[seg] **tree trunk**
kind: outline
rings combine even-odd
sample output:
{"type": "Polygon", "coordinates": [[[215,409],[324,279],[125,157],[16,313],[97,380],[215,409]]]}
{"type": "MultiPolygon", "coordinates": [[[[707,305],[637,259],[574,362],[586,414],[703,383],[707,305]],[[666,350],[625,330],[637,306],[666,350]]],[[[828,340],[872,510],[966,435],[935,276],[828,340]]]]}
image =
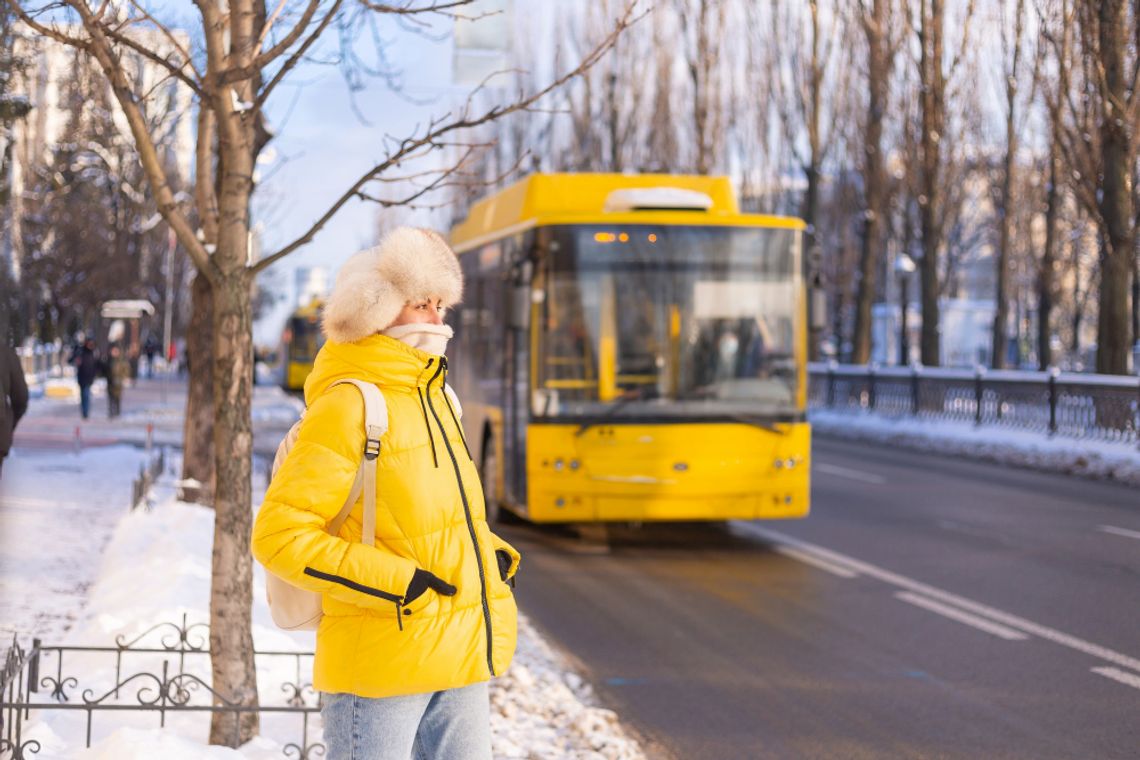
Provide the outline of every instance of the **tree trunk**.
{"type": "Polygon", "coordinates": [[[1104,114],[1100,128],[1102,152],[1103,182],[1100,205],[1107,245],[1102,256],[1097,331],[1098,339],[1096,367],[1098,373],[1127,374],[1131,344],[1130,284],[1133,268],[1133,240],[1132,153],[1123,105],[1128,103],[1131,86],[1125,75],[1126,36],[1128,10],[1123,0],[1102,0],[1099,7],[1099,53],[1105,76],[1104,114]]]}
{"type": "Polygon", "coordinates": [[[885,214],[886,184],[882,146],[883,121],[888,99],[888,79],[890,71],[885,35],[888,20],[889,0],[874,0],[873,18],[862,20],[868,46],[868,103],[867,122],[864,137],[864,161],[863,172],[865,208],[855,310],[852,363],[865,364],[870,360],[871,343],[872,304],[876,291],[876,276],[881,258],[882,238],[882,220],[885,214]]]}
{"type": "Polygon", "coordinates": [[[200,486],[182,486],[180,499],[212,506],[215,487],[213,432],[213,350],[212,301],[210,285],[204,274],[196,274],[191,289],[191,320],[186,337],[186,356],[188,367],[188,389],[183,438],[184,443],[182,477],[183,481],[196,481],[200,486]]]}
{"type": "Polygon", "coordinates": [[[1036,281],[1038,306],[1037,344],[1040,370],[1047,370],[1053,363],[1051,344],[1052,332],[1051,327],[1052,313],[1055,297],[1055,267],[1061,197],[1059,188],[1061,160],[1057,134],[1060,125],[1054,127],[1053,138],[1050,145],[1049,164],[1049,187],[1047,198],[1045,242],[1038,268],[1036,281]]]}
{"type": "MultiPolygon", "coordinates": [[[[1006,140],[1000,206],[999,243],[996,261],[995,314],[993,328],[991,366],[997,369],[1005,368],[1008,349],[1008,275],[1013,222],[1013,187],[1018,141],[1016,126],[1018,80],[1022,38],[1022,22],[1024,15],[1024,0],[1019,0],[1015,7],[1014,39],[1011,65],[1006,74],[1006,140]]],[[[1018,336],[1022,329],[1018,320],[1018,336]]],[[[1017,347],[1020,353],[1020,340],[1017,347]]]]}
{"type": "MultiPolygon", "coordinates": [[[[256,675],[251,630],[252,587],[252,560],[249,549],[252,524],[251,493],[252,425],[250,411],[252,388],[252,324],[250,302],[250,277],[242,270],[218,278],[214,284],[214,442],[216,457],[215,521],[212,562],[210,617],[210,642],[213,688],[228,699],[244,705],[257,705],[256,675]]],[[[243,713],[237,727],[232,713],[215,713],[211,722],[210,743],[237,747],[258,732],[258,714],[243,713]]]]}
{"type": "Polygon", "coordinates": [[[943,9],[941,0],[922,0],[920,69],[922,85],[922,133],[920,140],[922,159],[922,194],[920,198],[920,227],[922,236],[921,287],[922,320],[921,331],[921,360],[924,365],[937,367],[940,363],[940,298],[939,258],[942,242],[941,215],[942,211],[941,164],[941,144],[944,134],[944,107],[945,85],[942,68],[943,50],[943,9]]]}
{"type": "MultiPolygon", "coordinates": [[[[811,16],[811,47],[809,100],[806,123],[810,154],[809,163],[805,170],[807,178],[807,187],[803,209],[803,218],[807,225],[804,248],[809,253],[805,258],[806,281],[811,291],[822,288],[818,235],[819,215],[819,188],[822,171],[822,151],[820,125],[821,93],[823,73],[820,57],[820,28],[818,5],[812,0],[809,4],[811,16]]],[[[823,329],[814,325],[820,321],[817,317],[809,320],[808,361],[819,361],[819,344],[823,329]]]]}
{"type": "MultiPolygon", "coordinates": [[[[252,595],[252,559],[249,548],[252,527],[251,478],[253,447],[251,409],[253,377],[252,290],[254,279],[250,267],[250,201],[254,188],[252,180],[259,140],[255,122],[240,116],[223,119],[219,115],[217,179],[218,217],[218,247],[209,264],[212,268],[214,347],[214,434],[216,481],[211,593],[211,662],[214,689],[245,706],[257,706],[258,698],[251,629],[252,595]]],[[[235,721],[233,714],[213,713],[209,743],[236,746],[251,739],[259,729],[258,713],[248,712],[235,721]]],[[[239,98],[252,99],[252,86],[235,88],[239,98]]],[[[214,104],[218,114],[229,100],[214,104]]]]}

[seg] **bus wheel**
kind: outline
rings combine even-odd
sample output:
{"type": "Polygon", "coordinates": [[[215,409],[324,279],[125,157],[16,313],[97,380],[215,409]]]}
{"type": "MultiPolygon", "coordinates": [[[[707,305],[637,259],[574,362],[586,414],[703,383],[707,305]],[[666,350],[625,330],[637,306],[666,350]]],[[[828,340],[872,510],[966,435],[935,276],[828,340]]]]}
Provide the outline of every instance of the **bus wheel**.
{"type": "Polygon", "coordinates": [[[482,452],[480,474],[485,504],[486,521],[492,526],[501,520],[501,509],[497,497],[499,471],[494,448],[494,440],[486,436],[483,443],[482,452]]]}

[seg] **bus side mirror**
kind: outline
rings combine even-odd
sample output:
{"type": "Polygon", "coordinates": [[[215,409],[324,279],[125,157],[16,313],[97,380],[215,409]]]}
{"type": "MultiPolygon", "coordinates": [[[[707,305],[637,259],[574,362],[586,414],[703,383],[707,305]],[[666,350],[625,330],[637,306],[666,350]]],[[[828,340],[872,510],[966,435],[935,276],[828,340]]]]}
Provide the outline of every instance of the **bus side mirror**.
{"type": "Polygon", "coordinates": [[[508,288],[507,303],[507,324],[511,329],[525,330],[529,326],[531,298],[531,291],[529,285],[515,285],[508,288]]]}
{"type": "Polygon", "coordinates": [[[823,288],[816,286],[809,287],[808,318],[809,326],[810,330],[821,331],[827,328],[826,292],[823,288]]]}

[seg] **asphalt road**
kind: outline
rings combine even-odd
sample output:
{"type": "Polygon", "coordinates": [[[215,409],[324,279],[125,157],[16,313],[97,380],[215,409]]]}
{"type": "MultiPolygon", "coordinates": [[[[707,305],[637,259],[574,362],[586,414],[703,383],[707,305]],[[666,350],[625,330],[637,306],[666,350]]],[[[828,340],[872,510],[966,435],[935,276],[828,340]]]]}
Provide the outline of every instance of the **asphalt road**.
{"type": "Polygon", "coordinates": [[[608,545],[586,544],[562,530],[526,526],[501,529],[525,553],[517,591],[521,608],[540,629],[575,657],[606,704],[643,738],[651,758],[1140,758],[1140,491],[1124,487],[860,444],[816,440],[813,467],[813,516],[800,522],[651,527],[614,532],[608,545]]]}

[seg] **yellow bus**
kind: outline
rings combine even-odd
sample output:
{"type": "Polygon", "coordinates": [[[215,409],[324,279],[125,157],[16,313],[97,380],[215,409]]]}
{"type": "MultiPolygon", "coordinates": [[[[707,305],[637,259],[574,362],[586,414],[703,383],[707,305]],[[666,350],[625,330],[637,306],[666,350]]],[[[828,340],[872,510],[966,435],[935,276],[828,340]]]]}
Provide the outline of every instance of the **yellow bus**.
{"type": "Polygon", "coordinates": [[[498,518],[502,508],[534,522],[677,521],[804,517],[809,509],[810,428],[806,420],[806,294],[801,269],[802,220],[740,213],[730,181],[724,177],[594,174],[536,174],[476,203],[450,234],[466,277],[465,301],[450,315],[455,386],[465,406],[463,424],[484,480],[490,518],[498,518]]]}
{"type": "Polygon", "coordinates": [[[320,299],[313,299],[307,304],[299,307],[289,316],[282,334],[280,355],[282,363],[281,385],[286,391],[302,392],[305,380],[312,370],[316,355],[324,341],[323,333],[320,328],[320,317],[324,302],[320,299]]]}

